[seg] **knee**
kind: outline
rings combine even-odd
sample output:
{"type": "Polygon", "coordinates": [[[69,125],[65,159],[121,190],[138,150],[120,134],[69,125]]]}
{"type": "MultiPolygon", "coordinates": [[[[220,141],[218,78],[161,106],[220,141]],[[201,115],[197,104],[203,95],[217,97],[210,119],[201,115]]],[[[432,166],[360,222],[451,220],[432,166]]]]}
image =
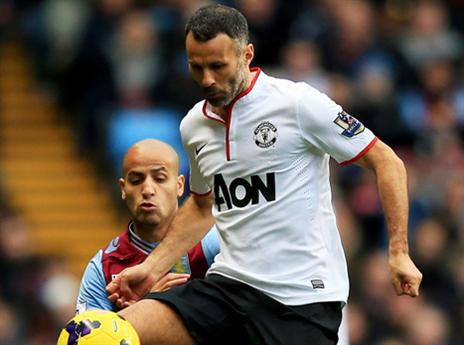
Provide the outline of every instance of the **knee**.
{"type": "Polygon", "coordinates": [[[147,299],[138,302],[118,312],[118,314],[130,322],[136,331],[142,344],[159,345],[195,344],[195,341],[191,338],[180,317],[172,308],[158,301],[147,299]]]}
{"type": "Polygon", "coordinates": [[[148,329],[152,325],[152,321],[157,314],[156,309],[156,304],[151,300],[141,300],[128,307],[125,308],[119,311],[118,314],[130,323],[133,327],[138,335],[140,339],[144,343],[149,343],[146,341],[147,335],[150,335],[153,330],[148,329]]]}

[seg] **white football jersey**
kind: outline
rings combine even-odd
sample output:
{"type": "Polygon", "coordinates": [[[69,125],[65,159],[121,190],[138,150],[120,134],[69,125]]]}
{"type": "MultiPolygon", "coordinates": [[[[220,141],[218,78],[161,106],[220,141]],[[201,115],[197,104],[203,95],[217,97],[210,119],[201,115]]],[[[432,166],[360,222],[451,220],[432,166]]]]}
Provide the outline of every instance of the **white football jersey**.
{"type": "Polygon", "coordinates": [[[246,283],[287,305],[297,305],[328,301],[346,301],[348,294],[348,276],[345,258],[332,205],[329,175],[329,156],[342,164],[357,160],[376,142],[376,136],[325,95],[306,84],[270,77],[258,69],[252,69],[255,78],[249,88],[230,103],[226,122],[212,111],[207,101],[198,102],[184,118],[180,127],[185,148],[190,157],[191,173],[191,192],[198,194],[214,193],[213,213],[221,239],[221,250],[209,271],[246,283]]]}

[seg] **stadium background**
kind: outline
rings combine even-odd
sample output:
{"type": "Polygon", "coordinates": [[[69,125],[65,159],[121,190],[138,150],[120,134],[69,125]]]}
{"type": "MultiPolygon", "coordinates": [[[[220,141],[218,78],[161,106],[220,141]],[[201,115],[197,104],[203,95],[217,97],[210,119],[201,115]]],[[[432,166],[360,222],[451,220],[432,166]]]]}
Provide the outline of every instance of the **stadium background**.
{"type": "MultiPolygon", "coordinates": [[[[0,345],[53,345],[59,328],[72,315],[80,276],[87,260],[126,225],[127,215],[116,188],[121,156],[131,143],[145,137],[160,137],[181,151],[177,127],[182,116],[201,96],[188,74],[183,47],[183,24],[191,12],[206,1],[188,0],[2,0],[0,7],[0,345]]],[[[333,169],[334,199],[349,264],[352,287],[349,305],[349,328],[351,345],[464,345],[464,87],[463,53],[464,45],[464,5],[463,1],[361,0],[232,0],[219,2],[238,7],[249,19],[252,41],[257,48],[254,65],[273,75],[305,81],[327,93],[395,149],[408,166],[410,193],[410,250],[424,277],[421,296],[416,299],[396,298],[390,285],[385,252],[385,230],[373,177],[354,166],[333,169]]],[[[183,155],[182,170],[187,173],[187,161],[183,155]]]]}

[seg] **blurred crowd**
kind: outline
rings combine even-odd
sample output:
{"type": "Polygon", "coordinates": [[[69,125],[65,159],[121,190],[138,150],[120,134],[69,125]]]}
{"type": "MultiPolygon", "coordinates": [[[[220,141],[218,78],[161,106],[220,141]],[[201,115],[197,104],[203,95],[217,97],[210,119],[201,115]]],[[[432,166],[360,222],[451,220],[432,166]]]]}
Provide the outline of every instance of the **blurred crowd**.
{"type": "MultiPolygon", "coordinates": [[[[247,17],[256,54],[254,64],[269,74],[298,81],[304,81],[328,94],[393,148],[405,162],[409,176],[410,200],[410,251],[424,278],[420,298],[395,297],[390,283],[386,251],[386,232],[374,177],[353,166],[332,168],[336,210],[350,269],[351,293],[348,308],[350,345],[464,345],[464,96],[464,2],[457,0],[436,1],[420,0],[225,0],[217,2],[238,7],[247,17]]],[[[142,138],[155,137],[170,143],[181,153],[181,170],[188,175],[188,163],[180,142],[178,126],[184,114],[202,96],[189,75],[183,44],[183,29],[186,19],[196,8],[212,1],[188,0],[3,0],[0,4],[0,39],[20,38],[26,47],[40,86],[53,95],[75,132],[79,148],[96,162],[106,162],[111,180],[118,175],[122,155],[131,144],[142,138]]],[[[69,296],[61,290],[75,291],[76,281],[68,277],[59,258],[45,260],[34,257],[21,216],[5,208],[0,217],[0,344],[53,344],[46,334],[55,325],[62,325],[64,310],[69,311],[69,296]]]]}

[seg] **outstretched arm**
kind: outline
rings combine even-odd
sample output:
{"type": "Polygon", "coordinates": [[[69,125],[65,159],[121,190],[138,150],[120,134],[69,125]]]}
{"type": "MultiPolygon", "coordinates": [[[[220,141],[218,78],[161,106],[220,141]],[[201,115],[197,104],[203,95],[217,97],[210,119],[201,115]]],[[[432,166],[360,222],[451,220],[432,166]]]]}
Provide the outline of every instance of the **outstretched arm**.
{"type": "Polygon", "coordinates": [[[378,140],[374,146],[356,163],[361,166],[373,170],[377,179],[377,184],[382,205],[384,210],[388,231],[389,245],[388,249],[392,283],[397,295],[408,295],[414,297],[418,296],[422,275],[409,257],[408,238],[408,204],[407,181],[406,170],[402,161],[393,151],[389,146],[378,140]]]}
{"type": "Polygon", "coordinates": [[[140,264],[122,271],[106,288],[110,300],[118,305],[118,307],[124,307],[139,299],[148,292],[153,289],[155,285],[189,249],[199,242],[211,227],[214,222],[211,212],[212,201],[210,195],[206,196],[191,195],[185,203],[183,207],[179,210],[174,219],[167,234],[152,253],[140,264]]]}

